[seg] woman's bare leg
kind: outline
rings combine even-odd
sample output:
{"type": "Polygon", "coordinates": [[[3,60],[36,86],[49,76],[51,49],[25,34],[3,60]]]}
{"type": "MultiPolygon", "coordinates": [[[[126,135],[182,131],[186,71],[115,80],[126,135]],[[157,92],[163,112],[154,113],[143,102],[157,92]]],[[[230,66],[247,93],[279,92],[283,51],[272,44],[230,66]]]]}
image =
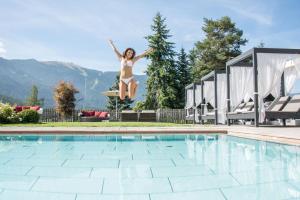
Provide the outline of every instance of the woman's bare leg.
{"type": "Polygon", "coordinates": [[[135,80],[131,80],[128,85],[128,94],[129,92],[128,97],[130,98],[134,98],[136,95],[137,85],[135,80]]]}
{"type": "Polygon", "coordinates": [[[123,81],[120,81],[119,84],[119,96],[121,100],[124,100],[125,99],[126,85],[123,81]]]}

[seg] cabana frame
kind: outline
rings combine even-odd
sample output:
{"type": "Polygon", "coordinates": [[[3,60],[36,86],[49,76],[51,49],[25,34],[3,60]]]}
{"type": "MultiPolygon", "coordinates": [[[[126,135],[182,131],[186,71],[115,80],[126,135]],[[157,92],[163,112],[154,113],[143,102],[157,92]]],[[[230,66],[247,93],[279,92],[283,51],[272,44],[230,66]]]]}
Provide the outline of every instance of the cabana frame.
{"type": "Polygon", "coordinates": [[[220,74],[224,74],[227,72],[224,70],[218,70],[216,69],[201,78],[201,91],[202,95],[201,100],[203,106],[204,99],[204,95],[203,97],[204,92],[204,88],[203,88],[205,84],[204,82],[207,81],[214,81],[214,115],[209,115],[205,116],[204,114],[204,110],[201,106],[201,121],[203,125],[203,120],[214,120],[215,125],[217,125],[219,123],[218,116],[218,98],[217,100],[218,95],[217,91],[218,87],[217,86],[218,80],[217,75],[220,74]]]}
{"type": "MultiPolygon", "coordinates": [[[[231,110],[230,95],[230,68],[233,67],[253,67],[253,73],[254,95],[254,113],[253,117],[255,126],[257,127],[259,126],[258,93],[258,76],[257,55],[258,53],[262,53],[283,54],[300,54],[300,49],[294,49],[272,48],[253,48],[236,57],[230,60],[226,63],[227,85],[227,112],[228,114],[231,110]]],[[[284,75],[282,75],[281,82],[281,90],[280,95],[283,96],[285,95],[284,86],[284,75]]],[[[231,124],[230,120],[227,115],[227,124],[229,125],[231,124]]]]}
{"type": "MultiPolygon", "coordinates": [[[[196,103],[196,93],[195,95],[196,87],[197,85],[201,85],[201,82],[195,82],[190,84],[186,86],[185,87],[185,102],[187,102],[187,91],[190,89],[194,90],[193,91],[193,107],[192,105],[193,113],[193,124],[197,123],[196,122],[196,114],[197,110],[196,103]]],[[[187,108],[185,114],[187,117],[187,108]]],[[[201,93],[202,91],[202,85],[201,87],[201,93]]]]}

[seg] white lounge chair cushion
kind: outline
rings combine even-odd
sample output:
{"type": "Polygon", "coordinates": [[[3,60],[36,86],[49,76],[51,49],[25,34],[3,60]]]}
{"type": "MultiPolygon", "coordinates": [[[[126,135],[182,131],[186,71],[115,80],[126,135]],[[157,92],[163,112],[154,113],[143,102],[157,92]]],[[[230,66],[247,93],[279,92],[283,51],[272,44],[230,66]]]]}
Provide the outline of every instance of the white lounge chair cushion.
{"type": "Polygon", "coordinates": [[[245,106],[241,109],[240,109],[238,113],[240,113],[252,111],[252,110],[254,107],[254,102],[247,102],[245,106]]]}
{"type": "Polygon", "coordinates": [[[137,113],[133,110],[122,110],[122,113],[137,113]]]}
{"type": "Polygon", "coordinates": [[[285,97],[280,97],[279,99],[272,108],[271,111],[281,111],[285,103],[288,101],[289,97],[290,96],[283,96],[285,97]]]}
{"type": "Polygon", "coordinates": [[[242,109],[243,109],[246,104],[247,103],[240,103],[234,110],[235,113],[239,113],[243,111],[242,109]]]}
{"type": "Polygon", "coordinates": [[[155,110],[143,110],[140,112],[145,113],[155,113],[155,110]]]}
{"type": "Polygon", "coordinates": [[[297,95],[293,96],[289,102],[287,104],[282,110],[282,111],[287,112],[299,112],[300,110],[300,95],[297,95]]]}

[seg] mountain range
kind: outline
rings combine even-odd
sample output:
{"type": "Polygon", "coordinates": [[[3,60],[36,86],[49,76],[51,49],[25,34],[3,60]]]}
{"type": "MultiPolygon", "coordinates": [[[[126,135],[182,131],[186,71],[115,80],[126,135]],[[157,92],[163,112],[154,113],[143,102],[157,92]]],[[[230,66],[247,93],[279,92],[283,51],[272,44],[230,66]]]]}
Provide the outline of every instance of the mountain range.
{"type": "MultiPolygon", "coordinates": [[[[104,72],[87,68],[71,63],[52,61],[38,61],[34,59],[28,59],[24,60],[18,59],[13,59],[9,60],[0,57],[0,95],[12,97],[24,101],[30,94],[31,89],[34,84],[38,87],[39,97],[44,99],[44,107],[53,107],[55,104],[53,98],[53,92],[56,85],[62,80],[70,82],[79,90],[79,94],[75,95],[77,100],[76,105],[79,108],[105,108],[108,99],[100,93],[109,89],[115,83],[116,75],[120,72],[109,71],[111,72],[104,72]]],[[[146,75],[135,75],[136,80],[140,82],[135,101],[143,100],[145,92],[146,75]]]]}

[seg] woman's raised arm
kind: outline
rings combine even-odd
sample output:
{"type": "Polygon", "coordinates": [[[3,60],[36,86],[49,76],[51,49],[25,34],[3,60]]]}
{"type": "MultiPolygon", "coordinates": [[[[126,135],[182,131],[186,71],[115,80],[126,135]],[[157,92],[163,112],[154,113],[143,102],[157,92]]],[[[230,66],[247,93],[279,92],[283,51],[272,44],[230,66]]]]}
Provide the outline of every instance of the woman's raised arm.
{"type": "Polygon", "coordinates": [[[152,48],[147,49],[144,53],[143,53],[139,55],[134,57],[133,60],[135,62],[141,58],[142,58],[148,55],[154,51],[154,49],[152,48]]]}
{"type": "Polygon", "coordinates": [[[108,40],[110,45],[116,54],[119,60],[121,60],[122,56],[122,55],[117,49],[113,43],[114,42],[110,39],[108,40]]]}

